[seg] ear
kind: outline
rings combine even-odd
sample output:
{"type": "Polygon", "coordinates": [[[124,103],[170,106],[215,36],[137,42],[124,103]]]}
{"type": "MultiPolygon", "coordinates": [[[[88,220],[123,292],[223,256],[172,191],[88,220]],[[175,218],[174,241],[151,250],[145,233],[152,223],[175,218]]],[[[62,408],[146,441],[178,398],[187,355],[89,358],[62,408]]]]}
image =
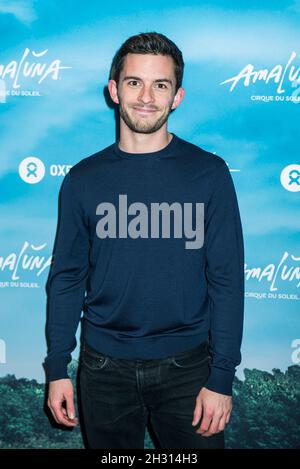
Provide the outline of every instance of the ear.
{"type": "Polygon", "coordinates": [[[176,109],[180,104],[184,96],[185,92],[184,88],[180,87],[177,92],[174,98],[172,106],[171,110],[172,109],[176,109]]]}
{"type": "Polygon", "coordinates": [[[110,95],[111,98],[114,103],[119,104],[119,102],[117,90],[117,84],[115,80],[110,79],[108,82],[108,88],[110,95]]]}

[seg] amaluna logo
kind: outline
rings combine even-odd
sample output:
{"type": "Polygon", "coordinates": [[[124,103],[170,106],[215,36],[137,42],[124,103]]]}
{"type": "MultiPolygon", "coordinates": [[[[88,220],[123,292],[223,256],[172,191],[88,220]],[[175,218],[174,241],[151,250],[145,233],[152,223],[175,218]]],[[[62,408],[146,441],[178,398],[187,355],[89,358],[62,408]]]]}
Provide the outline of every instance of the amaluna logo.
{"type": "Polygon", "coordinates": [[[204,238],[204,203],[196,203],[195,206],[196,213],[195,218],[195,229],[193,229],[193,203],[184,203],[174,202],[170,204],[166,202],[156,203],[151,203],[150,214],[146,204],[139,202],[131,203],[128,208],[126,194],[119,194],[119,204],[117,208],[111,202],[102,202],[96,208],[96,214],[103,217],[97,222],[96,229],[96,233],[99,238],[103,239],[107,237],[112,238],[125,238],[129,237],[133,239],[140,238],[159,238],[161,233],[162,238],[171,238],[172,218],[174,238],[184,238],[193,239],[193,241],[186,241],[185,244],[186,249],[198,249],[203,246],[204,238]],[[149,217],[150,215],[151,227],[149,234],[149,217]],[[128,221],[128,216],[134,217],[128,221]],[[117,217],[118,219],[118,231],[117,228],[117,217]],[[173,211],[173,217],[170,216],[173,211]]]}
{"type": "Polygon", "coordinates": [[[61,66],[61,60],[57,59],[53,60],[49,63],[45,61],[45,57],[48,51],[48,49],[38,52],[25,48],[23,55],[19,61],[14,60],[5,65],[6,64],[0,64],[0,78],[4,80],[7,76],[11,79],[13,84],[13,88],[20,88],[19,79],[22,78],[31,78],[38,77],[38,84],[42,83],[49,76],[54,80],[58,80],[60,70],[73,68],[69,66],[61,66]],[[37,60],[44,60],[40,61],[37,60]]]}
{"type": "Polygon", "coordinates": [[[252,64],[248,64],[236,75],[220,83],[220,85],[231,83],[229,91],[232,92],[238,83],[241,81],[244,85],[246,87],[259,81],[263,81],[267,84],[271,82],[278,84],[277,91],[278,94],[284,93],[286,89],[282,88],[284,81],[287,81],[291,83],[299,83],[300,79],[300,67],[292,64],[298,55],[293,51],[290,56],[288,62],[284,65],[280,64],[276,64],[271,70],[267,68],[256,70],[252,64]]]}

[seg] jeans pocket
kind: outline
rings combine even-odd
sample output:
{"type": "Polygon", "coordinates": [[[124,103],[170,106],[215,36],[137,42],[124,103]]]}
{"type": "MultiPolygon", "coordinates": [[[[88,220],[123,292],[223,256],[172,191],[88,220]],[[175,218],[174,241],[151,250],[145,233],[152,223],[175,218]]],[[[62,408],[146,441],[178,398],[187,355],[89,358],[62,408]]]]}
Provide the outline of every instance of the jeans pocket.
{"type": "Polygon", "coordinates": [[[108,366],[110,359],[111,358],[103,353],[91,351],[90,349],[85,346],[84,346],[82,350],[81,355],[82,364],[87,368],[92,371],[95,371],[102,370],[108,366]]]}
{"type": "Polygon", "coordinates": [[[202,365],[207,362],[211,361],[211,357],[208,353],[206,356],[201,355],[197,356],[192,355],[192,356],[186,355],[188,356],[175,356],[171,357],[171,364],[178,368],[182,368],[187,369],[202,365]]]}

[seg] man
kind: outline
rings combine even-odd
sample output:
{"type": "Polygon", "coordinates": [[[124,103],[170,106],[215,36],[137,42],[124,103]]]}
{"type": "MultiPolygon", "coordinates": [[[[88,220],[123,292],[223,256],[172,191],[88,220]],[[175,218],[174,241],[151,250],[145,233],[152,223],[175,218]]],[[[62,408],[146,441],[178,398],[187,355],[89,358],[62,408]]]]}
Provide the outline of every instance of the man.
{"type": "Polygon", "coordinates": [[[77,425],[73,397],[73,385],[67,374],[67,365],[76,346],[75,334],[83,311],[80,371],[80,388],[84,427],[90,448],[143,448],[145,429],[148,422],[160,448],[224,448],[224,429],[229,420],[232,408],[232,385],[236,367],[241,361],[244,295],[244,252],[241,222],[234,185],[226,163],[222,158],[184,140],[166,129],[169,113],[178,107],[184,96],[182,81],[184,64],[181,53],[175,44],[164,35],[156,33],[145,33],[131,37],[120,47],[113,60],[108,87],[112,101],[120,108],[120,137],[117,142],[74,165],[65,178],[62,190],[62,205],[53,265],[48,279],[49,313],[47,325],[49,344],[46,366],[49,385],[48,405],[56,421],[69,427],[77,425]]]}

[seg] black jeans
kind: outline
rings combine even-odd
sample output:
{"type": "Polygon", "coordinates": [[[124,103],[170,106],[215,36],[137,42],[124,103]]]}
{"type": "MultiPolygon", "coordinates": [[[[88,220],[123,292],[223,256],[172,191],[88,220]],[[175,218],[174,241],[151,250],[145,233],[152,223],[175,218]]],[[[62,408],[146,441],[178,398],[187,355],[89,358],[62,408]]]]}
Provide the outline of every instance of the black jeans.
{"type": "Polygon", "coordinates": [[[196,403],[196,397],[208,378],[210,357],[207,340],[195,348],[162,359],[144,360],[132,360],[116,358],[96,351],[85,344],[81,346],[79,379],[83,422],[87,440],[90,448],[120,448],[125,449],[144,448],[145,429],[149,421],[158,442],[157,449],[188,448],[224,448],[224,430],[211,436],[203,436],[195,431],[200,427],[201,419],[196,427],[192,426],[193,415],[196,403]]]}

